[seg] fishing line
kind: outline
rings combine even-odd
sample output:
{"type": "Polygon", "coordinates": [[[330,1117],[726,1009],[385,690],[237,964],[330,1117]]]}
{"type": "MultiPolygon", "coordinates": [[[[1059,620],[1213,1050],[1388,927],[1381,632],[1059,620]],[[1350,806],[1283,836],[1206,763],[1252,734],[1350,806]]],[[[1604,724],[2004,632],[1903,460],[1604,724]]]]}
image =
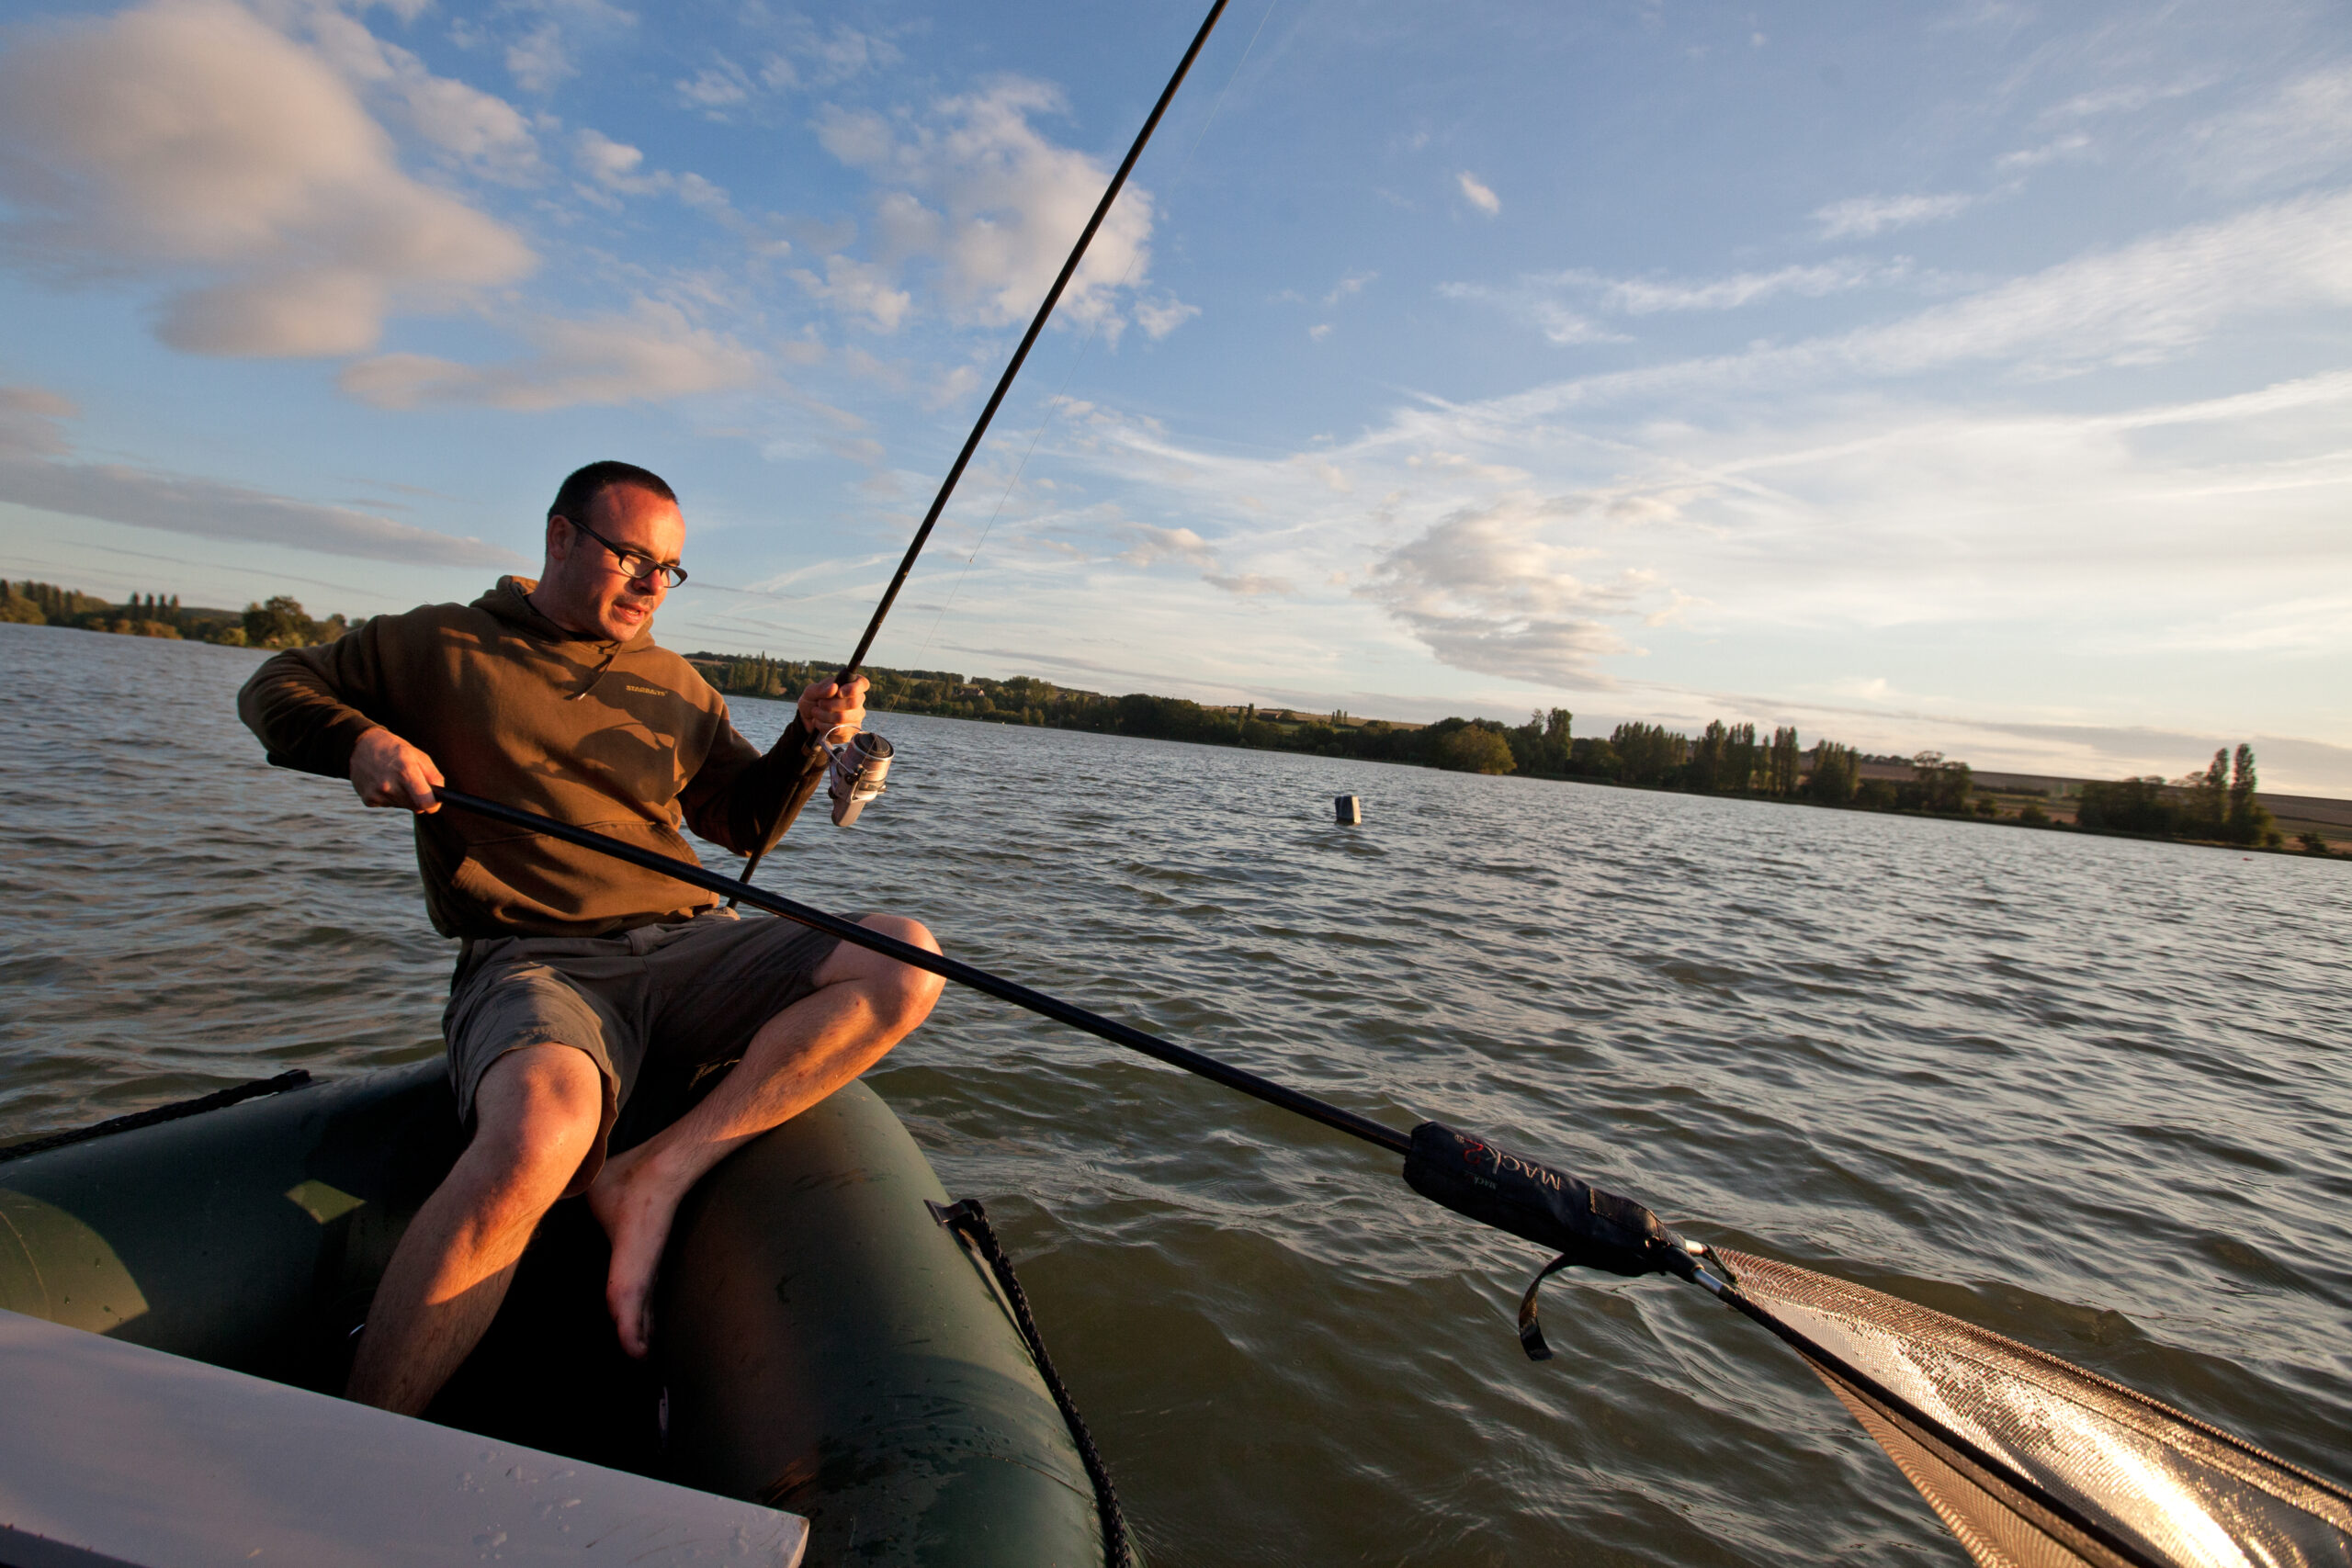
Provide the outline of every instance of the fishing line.
{"type": "MultiPolygon", "coordinates": [[[[1215,1],[1073,246],[944,480],[850,659],[834,679],[836,687],[845,687],[854,678],[958,483],[1027,358],[1170,106],[1230,1],[1215,1]]],[[[804,771],[791,787],[763,840],[747,857],[743,874],[747,881],[765,854],[789,828],[827,773],[839,771],[836,758],[822,744],[813,747],[804,771]]]]}
{"type": "MultiPolygon", "coordinates": [[[[1054,420],[1099,330],[1100,322],[1090,322],[1083,339],[1053,398],[1047,402],[1045,416],[999,499],[997,505],[914,656],[918,665],[927,655],[945,615],[959,595],[972,568],[1034,454],[1054,420]]],[[[1187,173],[1216,118],[1280,0],[1272,0],[1227,82],[1217,95],[1193,142],[1169,180],[1171,187],[1187,173]]],[[[1126,286],[1139,257],[1134,254],[1112,292],[1115,294],[1126,286]]]]}

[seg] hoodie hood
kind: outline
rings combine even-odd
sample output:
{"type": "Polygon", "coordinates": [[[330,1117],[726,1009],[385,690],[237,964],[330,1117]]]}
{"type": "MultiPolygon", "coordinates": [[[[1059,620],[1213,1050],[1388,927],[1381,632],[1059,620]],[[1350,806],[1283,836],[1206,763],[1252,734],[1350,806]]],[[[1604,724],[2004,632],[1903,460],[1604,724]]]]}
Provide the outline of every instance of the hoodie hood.
{"type": "Polygon", "coordinates": [[[472,605],[530,637],[544,642],[582,644],[597,649],[605,664],[619,654],[638,651],[653,646],[651,617],[630,637],[622,642],[568,630],[538,611],[526,596],[537,587],[537,581],[510,575],[501,577],[492,588],[477,599],[472,605]]]}

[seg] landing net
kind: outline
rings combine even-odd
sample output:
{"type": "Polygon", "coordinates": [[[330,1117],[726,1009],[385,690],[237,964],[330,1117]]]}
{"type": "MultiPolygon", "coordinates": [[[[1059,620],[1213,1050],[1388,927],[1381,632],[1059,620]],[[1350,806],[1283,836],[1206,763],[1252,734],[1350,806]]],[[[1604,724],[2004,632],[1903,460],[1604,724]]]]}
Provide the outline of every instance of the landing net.
{"type": "Polygon", "coordinates": [[[1719,1249],[1713,1254],[1737,1276],[1729,1300],[1792,1343],[1885,1450],[1978,1563],[1993,1568],[2301,1568],[2301,1564],[2352,1568],[2352,1494],[2156,1401],[2010,1339],[1902,1300],[1761,1258],[1719,1249]]]}

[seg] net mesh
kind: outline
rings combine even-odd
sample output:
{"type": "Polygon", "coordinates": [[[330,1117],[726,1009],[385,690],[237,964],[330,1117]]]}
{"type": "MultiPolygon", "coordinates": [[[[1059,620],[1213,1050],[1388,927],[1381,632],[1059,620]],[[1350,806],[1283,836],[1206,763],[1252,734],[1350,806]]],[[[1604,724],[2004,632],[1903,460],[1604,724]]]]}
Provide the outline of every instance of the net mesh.
{"type": "Polygon", "coordinates": [[[2159,1564],[2170,1568],[2352,1568],[2352,1495],[2168,1406],[2013,1340],[1896,1298],[1751,1255],[1718,1250],[1744,1296],[1785,1335],[1889,1453],[1979,1564],[2013,1568],[2159,1564]]]}

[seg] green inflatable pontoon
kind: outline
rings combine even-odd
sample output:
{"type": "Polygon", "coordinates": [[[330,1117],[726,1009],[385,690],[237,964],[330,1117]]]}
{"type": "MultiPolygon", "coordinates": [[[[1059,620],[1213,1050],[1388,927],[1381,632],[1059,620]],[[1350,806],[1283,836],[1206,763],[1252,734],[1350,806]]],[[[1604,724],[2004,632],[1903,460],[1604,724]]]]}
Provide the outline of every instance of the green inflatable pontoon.
{"type": "MultiPolygon", "coordinates": [[[[805,1517],[809,1564],[1087,1565],[1105,1561],[1095,1494],[1078,1448],[989,1269],[933,1210],[947,1198],[917,1145],[877,1095],[855,1083],[723,1162],[683,1208],[662,1264],[650,1360],[623,1357],[602,1309],[603,1236],[577,1200],[557,1207],[530,1247],[495,1325],[426,1416],[449,1428],[805,1517]]],[[[338,1393],[373,1289],[403,1227],[459,1150],[450,1095],[437,1063],[292,1089],[218,1109],[16,1156],[0,1148],[0,1309],[322,1394],[338,1393]]]]}

